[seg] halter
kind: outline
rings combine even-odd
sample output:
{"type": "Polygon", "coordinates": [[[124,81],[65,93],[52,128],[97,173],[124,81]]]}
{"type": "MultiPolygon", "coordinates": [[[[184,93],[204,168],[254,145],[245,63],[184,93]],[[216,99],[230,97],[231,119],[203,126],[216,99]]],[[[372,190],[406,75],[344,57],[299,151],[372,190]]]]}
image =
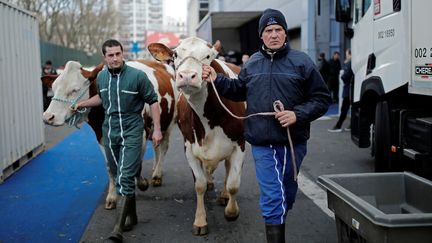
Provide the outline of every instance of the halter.
{"type": "Polygon", "coordinates": [[[192,59],[197,62],[201,64],[205,64],[201,61],[203,60],[200,60],[192,56],[187,56],[182,60],[181,60],[179,64],[177,65],[179,66],[175,66],[175,70],[179,68],[180,66],[184,64],[184,62],[188,59],[192,59]]]}
{"type": "MultiPolygon", "coordinates": [[[[83,115],[87,110],[87,108],[79,108],[78,107],[77,112],[73,113],[70,117],[66,118],[65,121],[69,126],[69,127],[73,127],[73,126],[79,129],[78,125],[77,125],[79,120],[80,121],[83,115]]],[[[86,92],[89,89],[90,85],[84,89],[76,98],[72,100],[63,98],[57,97],[56,96],[52,97],[52,100],[64,103],[70,104],[70,108],[74,108],[79,100],[83,97],[86,92]]],[[[87,79],[86,81],[90,82],[91,81],[87,79]]]]}

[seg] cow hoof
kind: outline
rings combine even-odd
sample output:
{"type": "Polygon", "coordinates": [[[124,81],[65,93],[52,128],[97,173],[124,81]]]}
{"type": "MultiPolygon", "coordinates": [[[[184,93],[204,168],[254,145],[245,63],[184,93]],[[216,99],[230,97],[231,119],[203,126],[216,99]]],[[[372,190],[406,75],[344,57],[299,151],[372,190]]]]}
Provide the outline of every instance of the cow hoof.
{"type": "Polygon", "coordinates": [[[214,183],[207,183],[207,191],[213,191],[214,189],[214,183]]]}
{"type": "Polygon", "coordinates": [[[162,178],[155,177],[153,178],[152,179],[151,183],[153,187],[160,187],[162,184],[162,178]]]}
{"type": "Polygon", "coordinates": [[[208,225],[207,225],[200,227],[193,225],[192,232],[192,234],[196,236],[200,236],[207,235],[208,233],[208,225]]]}
{"type": "Polygon", "coordinates": [[[149,185],[148,180],[146,178],[140,177],[139,177],[137,181],[137,187],[138,187],[140,191],[146,191],[148,189],[149,185]]]}
{"type": "Polygon", "coordinates": [[[228,221],[233,221],[237,220],[239,216],[239,212],[235,213],[237,214],[232,215],[225,213],[224,214],[225,219],[228,221]]]}
{"type": "Polygon", "coordinates": [[[228,204],[229,198],[220,197],[219,196],[217,200],[219,204],[219,205],[224,206],[226,206],[228,204]]]}
{"type": "Polygon", "coordinates": [[[108,201],[105,203],[105,209],[108,210],[112,210],[116,208],[116,202],[112,202],[108,201]]]}

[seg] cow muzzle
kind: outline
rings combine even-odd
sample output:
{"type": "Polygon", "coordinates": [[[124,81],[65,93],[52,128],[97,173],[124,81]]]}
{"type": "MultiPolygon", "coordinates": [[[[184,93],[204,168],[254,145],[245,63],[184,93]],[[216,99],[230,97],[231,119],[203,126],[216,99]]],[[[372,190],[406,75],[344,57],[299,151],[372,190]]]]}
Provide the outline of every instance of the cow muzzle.
{"type": "Polygon", "coordinates": [[[53,125],[55,120],[55,115],[52,113],[48,112],[44,112],[43,115],[43,120],[46,124],[51,125],[53,125]]]}
{"type": "Polygon", "coordinates": [[[177,72],[176,79],[176,85],[178,88],[182,88],[186,86],[193,88],[200,88],[201,86],[201,81],[199,77],[198,79],[198,73],[194,71],[180,71],[182,72],[177,72]]]}

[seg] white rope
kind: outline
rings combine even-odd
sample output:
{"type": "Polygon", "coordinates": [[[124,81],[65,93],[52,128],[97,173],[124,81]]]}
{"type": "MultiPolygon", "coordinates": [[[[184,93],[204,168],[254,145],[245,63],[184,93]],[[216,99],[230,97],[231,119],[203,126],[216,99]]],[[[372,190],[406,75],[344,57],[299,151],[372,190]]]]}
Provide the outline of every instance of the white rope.
{"type": "MultiPolygon", "coordinates": [[[[225,106],[220,97],[218,93],[214,83],[210,82],[215,92],[217,98],[222,107],[233,117],[237,119],[244,120],[251,117],[256,116],[273,116],[280,112],[284,111],[284,107],[283,103],[279,100],[274,101],[273,104],[274,112],[262,112],[246,115],[248,116],[238,116],[234,114],[225,106]]],[[[292,164],[293,172],[293,177],[294,181],[297,181],[297,166],[295,160],[295,155],[292,141],[289,128],[287,125],[287,129],[286,129],[290,147],[292,164]]]]}

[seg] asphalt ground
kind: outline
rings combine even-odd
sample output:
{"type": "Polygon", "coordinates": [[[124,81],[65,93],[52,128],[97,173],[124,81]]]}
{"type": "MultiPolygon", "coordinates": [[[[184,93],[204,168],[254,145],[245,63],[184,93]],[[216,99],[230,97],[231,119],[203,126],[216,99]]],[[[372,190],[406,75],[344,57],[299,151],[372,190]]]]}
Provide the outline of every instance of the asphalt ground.
{"type": "MultiPolygon", "coordinates": [[[[164,174],[162,187],[151,187],[145,192],[137,191],[137,211],[139,220],[138,224],[132,231],[124,233],[124,242],[259,242],[265,242],[265,227],[259,210],[259,191],[255,176],[255,169],[249,146],[243,168],[241,186],[237,198],[240,209],[240,216],[235,222],[228,222],[224,219],[223,212],[224,207],[219,205],[215,200],[223,183],[224,175],[223,162],[215,172],[215,190],[206,193],[206,205],[209,234],[205,236],[193,236],[191,232],[195,211],[196,199],[192,174],[184,155],[183,148],[183,138],[176,127],[171,135],[170,148],[163,166],[164,174]]],[[[327,174],[373,172],[373,160],[368,149],[358,149],[351,141],[349,132],[335,133],[330,133],[326,130],[332,127],[336,121],[335,117],[325,117],[311,124],[311,138],[308,143],[308,152],[300,169],[299,188],[296,202],[293,209],[289,211],[286,226],[286,242],[313,243],[337,242],[337,236],[333,213],[327,209],[326,194],[315,182],[319,175],[327,174]]],[[[115,220],[115,210],[104,210],[105,195],[103,195],[82,237],[80,242],[102,242],[111,231],[115,220]]],[[[70,128],[57,128],[47,127],[47,146],[50,146],[48,142],[51,138],[52,143],[74,130],[70,128]],[[54,133],[56,138],[51,137],[54,133]]],[[[145,160],[143,164],[143,177],[151,177],[152,160],[145,160]]],[[[346,121],[345,126],[350,122],[346,121]]]]}

